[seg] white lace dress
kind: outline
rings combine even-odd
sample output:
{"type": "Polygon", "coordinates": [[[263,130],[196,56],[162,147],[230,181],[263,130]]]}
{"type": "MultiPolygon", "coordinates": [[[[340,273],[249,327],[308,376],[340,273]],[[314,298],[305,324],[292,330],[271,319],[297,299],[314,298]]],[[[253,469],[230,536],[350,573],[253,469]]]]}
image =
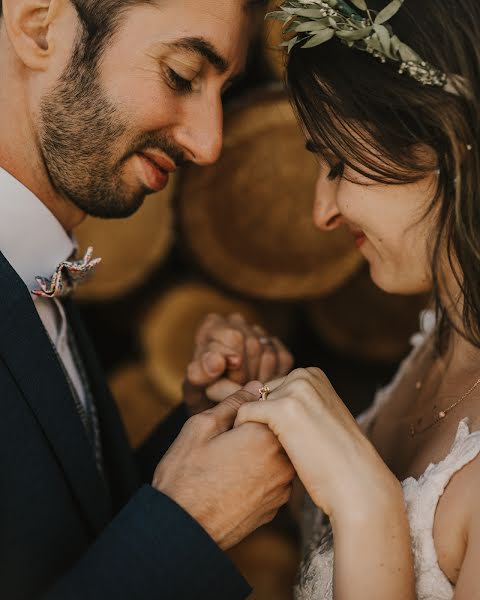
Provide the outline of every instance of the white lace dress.
{"type": "MultiPolygon", "coordinates": [[[[480,431],[470,433],[467,419],[463,419],[459,424],[455,441],[445,459],[437,464],[430,464],[423,475],[416,479],[412,477],[405,479],[402,484],[409,521],[413,547],[417,596],[418,600],[452,600],[454,596],[454,588],[439,566],[433,539],[433,528],[436,509],[440,498],[453,476],[480,453],[480,431]]],[[[310,505],[305,508],[303,526],[305,545],[305,557],[300,570],[298,583],[295,590],[296,600],[333,600],[333,584],[334,552],[332,532],[323,515],[316,507],[310,505]]],[[[396,376],[390,385],[377,393],[372,407],[358,419],[365,428],[372,421],[381,406],[387,402],[391,393],[411,364],[434,325],[431,313],[424,313],[422,332],[412,338],[413,350],[409,357],[403,362],[396,376]]]]}

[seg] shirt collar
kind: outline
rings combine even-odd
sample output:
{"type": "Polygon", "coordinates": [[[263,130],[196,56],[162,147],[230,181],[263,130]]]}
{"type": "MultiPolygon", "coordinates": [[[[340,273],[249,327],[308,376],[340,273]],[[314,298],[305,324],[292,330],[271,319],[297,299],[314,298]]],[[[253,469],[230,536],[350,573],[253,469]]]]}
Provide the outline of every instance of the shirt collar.
{"type": "Polygon", "coordinates": [[[48,278],[52,276],[60,262],[70,258],[75,249],[75,242],[67,233],[60,223],[39,198],[9,173],[0,167],[0,250],[30,291],[38,287],[36,280],[37,276],[48,278]]]}

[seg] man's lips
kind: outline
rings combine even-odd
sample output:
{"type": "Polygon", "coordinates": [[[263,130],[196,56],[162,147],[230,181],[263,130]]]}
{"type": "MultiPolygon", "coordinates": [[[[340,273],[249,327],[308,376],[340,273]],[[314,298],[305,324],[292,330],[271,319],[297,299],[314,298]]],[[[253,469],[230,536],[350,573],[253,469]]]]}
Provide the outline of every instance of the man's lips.
{"type": "Polygon", "coordinates": [[[138,172],[145,186],[153,192],[162,191],[168,183],[169,174],[176,170],[175,164],[162,154],[157,152],[148,150],[137,153],[138,163],[138,172]]]}
{"type": "Polygon", "coordinates": [[[152,149],[150,150],[145,150],[138,153],[145,157],[156,165],[159,169],[168,173],[176,172],[176,166],[174,162],[161,152],[152,149]]]}

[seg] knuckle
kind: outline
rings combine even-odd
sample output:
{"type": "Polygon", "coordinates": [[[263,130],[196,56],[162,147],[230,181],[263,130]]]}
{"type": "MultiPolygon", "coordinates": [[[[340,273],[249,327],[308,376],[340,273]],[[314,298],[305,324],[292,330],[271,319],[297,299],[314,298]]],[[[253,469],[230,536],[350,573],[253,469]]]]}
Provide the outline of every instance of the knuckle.
{"type": "Polygon", "coordinates": [[[288,486],[284,491],[281,498],[281,504],[283,505],[289,502],[290,499],[292,494],[292,487],[290,486],[288,486]]]}
{"type": "Polygon", "coordinates": [[[307,373],[306,369],[302,368],[296,368],[291,372],[290,377],[293,380],[301,380],[305,378],[307,373]]]}
{"type": "Polygon", "coordinates": [[[204,432],[210,430],[216,426],[216,418],[214,413],[207,410],[192,417],[189,421],[191,423],[190,428],[194,431],[204,432]]]}
{"type": "Polygon", "coordinates": [[[314,388],[310,379],[301,378],[296,382],[295,386],[296,392],[300,394],[301,395],[310,395],[314,389],[314,388]]]}
{"type": "Polygon", "coordinates": [[[211,312],[207,314],[204,320],[204,323],[209,323],[216,322],[219,320],[221,320],[221,316],[217,313],[213,312],[211,312]]]}
{"type": "Polygon", "coordinates": [[[238,322],[246,323],[244,316],[240,313],[238,312],[234,312],[229,315],[229,319],[231,319],[235,321],[240,321],[238,322]]]}
{"type": "Polygon", "coordinates": [[[275,509],[265,514],[264,520],[264,524],[267,524],[272,522],[278,513],[278,508],[275,509]]]}
{"type": "Polygon", "coordinates": [[[285,474],[287,483],[288,482],[292,482],[295,478],[297,474],[295,469],[292,464],[288,461],[288,463],[285,469],[285,474]]]}
{"type": "MultiPolygon", "coordinates": [[[[247,399],[246,393],[242,390],[238,390],[238,391],[232,394],[221,403],[229,406],[233,409],[237,411],[237,416],[239,415],[242,408],[246,403],[247,399]]],[[[242,414],[246,413],[243,409],[242,414]]]]}
{"type": "Polygon", "coordinates": [[[224,336],[225,344],[231,347],[235,347],[236,348],[244,346],[245,342],[245,337],[243,333],[237,329],[229,328],[224,331],[224,336]]]}
{"type": "Polygon", "coordinates": [[[214,327],[220,318],[218,314],[212,312],[207,314],[202,321],[199,328],[199,333],[204,333],[208,331],[214,327]]]}
{"type": "Polygon", "coordinates": [[[325,377],[325,374],[320,368],[316,367],[310,367],[306,369],[307,373],[312,377],[317,378],[321,378],[325,377]]]}

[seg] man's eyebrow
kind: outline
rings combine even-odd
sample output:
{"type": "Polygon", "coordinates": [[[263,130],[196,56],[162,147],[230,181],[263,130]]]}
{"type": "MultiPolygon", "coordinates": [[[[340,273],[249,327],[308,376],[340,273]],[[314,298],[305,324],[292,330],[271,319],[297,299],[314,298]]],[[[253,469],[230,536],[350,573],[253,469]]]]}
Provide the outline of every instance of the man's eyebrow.
{"type": "Polygon", "coordinates": [[[188,37],[168,42],[168,46],[175,49],[182,50],[195,53],[206,59],[220,74],[227,72],[230,66],[227,60],[220,55],[220,54],[210,42],[200,37],[188,37]]]}

